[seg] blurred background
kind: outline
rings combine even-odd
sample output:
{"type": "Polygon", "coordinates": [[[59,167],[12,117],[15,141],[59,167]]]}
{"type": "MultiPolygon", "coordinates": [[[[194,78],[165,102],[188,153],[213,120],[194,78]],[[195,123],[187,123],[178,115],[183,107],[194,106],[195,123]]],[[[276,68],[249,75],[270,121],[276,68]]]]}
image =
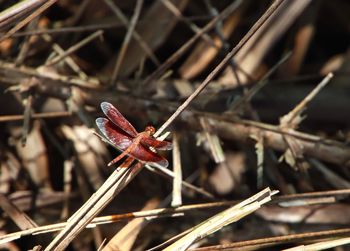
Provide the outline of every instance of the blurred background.
{"type": "MultiPolygon", "coordinates": [[[[111,0],[67,0],[53,1],[0,1],[0,222],[0,237],[23,230],[65,221],[98,189],[117,166],[107,167],[107,163],[120,153],[93,134],[96,118],[103,116],[99,104],[105,100],[116,106],[140,133],[149,124],[158,129],[242,39],[274,1],[150,0],[115,1],[111,0]]],[[[241,200],[268,186],[281,192],[278,201],[204,239],[194,247],[229,244],[240,241],[333,229],[346,228],[349,224],[350,161],[349,132],[350,86],[349,82],[350,2],[342,0],[329,1],[285,0],[219,71],[204,90],[166,130],[171,132],[167,139],[177,145],[175,150],[160,153],[170,162],[168,169],[173,170],[175,165],[182,170],[182,178],[188,182],[182,189],[182,203],[186,205],[218,201],[241,200]],[[328,81],[322,89],[315,89],[322,80],[328,81]],[[325,77],[331,72],[335,75],[331,80],[325,77]]],[[[151,208],[170,207],[173,179],[158,170],[145,169],[105,208],[101,215],[124,214],[141,210],[146,204],[151,208]]],[[[133,233],[121,250],[145,250],[163,242],[208,218],[223,207],[187,211],[182,217],[154,219],[133,233]]],[[[124,220],[83,231],[69,246],[69,250],[96,250],[104,239],[110,240],[128,222],[124,220]]],[[[0,245],[5,250],[26,250],[38,245],[46,246],[53,238],[53,232],[32,236],[24,235],[16,240],[0,245]]],[[[263,250],[278,250],[300,244],[301,240],[292,238],[289,244],[282,242],[256,248],[263,250]]],[[[336,237],[334,233],[322,238],[336,237]]]]}

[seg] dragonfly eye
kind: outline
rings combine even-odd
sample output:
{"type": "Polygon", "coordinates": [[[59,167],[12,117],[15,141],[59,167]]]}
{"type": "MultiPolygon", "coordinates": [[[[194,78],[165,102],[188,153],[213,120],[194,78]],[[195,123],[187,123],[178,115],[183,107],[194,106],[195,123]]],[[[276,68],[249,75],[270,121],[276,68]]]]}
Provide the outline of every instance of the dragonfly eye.
{"type": "Polygon", "coordinates": [[[155,133],[155,128],[152,126],[147,126],[145,130],[145,131],[149,132],[151,136],[155,133]]]}

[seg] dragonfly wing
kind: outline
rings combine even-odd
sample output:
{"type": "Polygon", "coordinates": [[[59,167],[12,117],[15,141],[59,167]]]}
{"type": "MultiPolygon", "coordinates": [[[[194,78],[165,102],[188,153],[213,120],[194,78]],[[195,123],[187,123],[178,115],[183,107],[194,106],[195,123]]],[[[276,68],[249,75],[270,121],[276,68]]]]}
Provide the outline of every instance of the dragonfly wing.
{"type": "Polygon", "coordinates": [[[141,142],[142,144],[147,147],[152,147],[159,150],[171,150],[172,148],[172,143],[167,141],[160,141],[154,138],[150,137],[146,137],[141,140],[141,142]]]}
{"type": "Polygon", "coordinates": [[[123,131],[118,127],[107,119],[105,118],[97,118],[96,120],[96,124],[104,136],[116,147],[120,150],[123,151],[127,149],[132,143],[133,141],[131,137],[125,134],[125,132],[123,131]]]}
{"type": "Polygon", "coordinates": [[[131,136],[134,137],[136,137],[138,133],[137,132],[136,130],[124,116],[111,104],[107,102],[102,102],[101,104],[101,108],[104,113],[114,124],[127,133],[131,136]]]}
{"type": "Polygon", "coordinates": [[[158,154],[148,149],[141,144],[138,144],[133,151],[131,151],[130,155],[135,158],[143,162],[151,163],[155,163],[160,165],[161,166],[166,168],[168,165],[168,160],[158,154]]]}

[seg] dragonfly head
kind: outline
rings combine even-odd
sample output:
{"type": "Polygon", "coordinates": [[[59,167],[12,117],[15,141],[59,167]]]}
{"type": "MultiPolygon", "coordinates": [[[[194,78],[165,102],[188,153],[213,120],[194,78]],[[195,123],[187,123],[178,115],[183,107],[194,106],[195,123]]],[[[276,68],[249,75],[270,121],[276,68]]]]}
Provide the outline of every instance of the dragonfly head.
{"type": "Polygon", "coordinates": [[[155,128],[152,126],[147,126],[145,129],[145,131],[149,133],[151,137],[155,132],[155,128]]]}

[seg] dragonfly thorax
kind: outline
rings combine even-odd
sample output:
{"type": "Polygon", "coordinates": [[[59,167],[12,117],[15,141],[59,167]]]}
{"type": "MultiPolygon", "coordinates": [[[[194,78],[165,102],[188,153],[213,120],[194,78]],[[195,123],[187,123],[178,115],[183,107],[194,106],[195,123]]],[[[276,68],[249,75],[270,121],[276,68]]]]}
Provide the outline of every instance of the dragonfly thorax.
{"type": "Polygon", "coordinates": [[[145,132],[148,132],[151,137],[155,132],[155,128],[152,126],[148,126],[145,128],[145,132]]]}

